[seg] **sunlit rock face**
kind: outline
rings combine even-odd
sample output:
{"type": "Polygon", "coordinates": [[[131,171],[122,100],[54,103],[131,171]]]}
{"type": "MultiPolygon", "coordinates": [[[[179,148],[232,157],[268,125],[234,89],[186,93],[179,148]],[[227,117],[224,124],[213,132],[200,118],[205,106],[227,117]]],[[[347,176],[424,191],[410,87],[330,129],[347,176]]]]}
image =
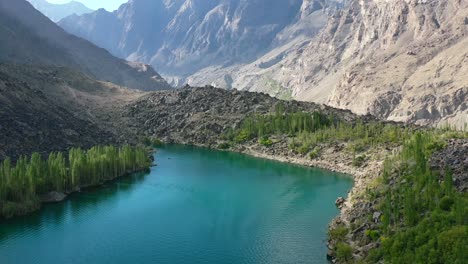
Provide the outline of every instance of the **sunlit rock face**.
{"type": "Polygon", "coordinates": [[[389,1],[379,0],[349,0],[345,1],[317,0],[270,1],[264,0],[216,0],[211,1],[191,0],[156,1],[142,0],[132,0],[112,14],[101,10],[89,15],[71,17],[60,22],[61,26],[69,31],[92,41],[121,57],[153,64],[174,85],[190,84],[196,86],[208,84],[224,88],[234,88],[268,93],[281,98],[313,101],[351,110],[357,113],[370,113],[386,119],[415,122],[421,124],[442,124],[447,122],[460,125],[467,122],[468,65],[466,60],[468,49],[466,34],[468,30],[468,1],[452,0],[445,1],[427,0],[389,1]]]}
{"type": "Polygon", "coordinates": [[[312,35],[325,24],[326,19],[321,19],[316,26],[314,22],[308,27],[295,24],[306,20],[308,14],[324,8],[326,2],[335,2],[322,0],[295,0],[281,1],[259,0],[157,0],[133,0],[121,6],[117,11],[110,13],[103,9],[91,14],[70,17],[58,22],[62,27],[72,33],[85,38],[121,57],[150,63],[166,75],[186,77],[208,66],[219,65],[223,67],[251,62],[272,49],[291,40],[301,34],[312,35]]]}

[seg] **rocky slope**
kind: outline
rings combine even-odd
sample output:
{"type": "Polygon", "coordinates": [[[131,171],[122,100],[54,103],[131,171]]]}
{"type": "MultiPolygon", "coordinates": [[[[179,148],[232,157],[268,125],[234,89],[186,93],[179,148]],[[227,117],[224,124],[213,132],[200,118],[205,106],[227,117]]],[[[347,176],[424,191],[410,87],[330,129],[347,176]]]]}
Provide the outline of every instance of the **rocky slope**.
{"type": "Polygon", "coordinates": [[[1,37],[0,46],[0,61],[27,64],[44,65],[65,66],[84,73],[93,78],[103,81],[109,81],[119,85],[142,90],[154,90],[171,88],[150,66],[138,63],[133,63],[114,57],[106,51],[93,45],[89,42],[69,34],[59,27],[38,11],[30,4],[24,0],[0,0],[0,33],[1,37]]]}
{"type": "MultiPolygon", "coordinates": [[[[348,111],[311,103],[294,101],[283,101],[265,94],[233,90],[229,91],[224,89],[209,87],[187,87],[171,91],[162,91],[147,94],[127,106],[124,114],[132,123],[125,125],[131,127],[137,127],[141,136],[160,138],[168,142],[200,145],[216,147],[219,142],[221,134],[231,128],[237,128],[246,117],[253,114],[259,114],[274,113],[277,105],[282,104],[288,111],[304,111],[311,112],[318,111],[328,114],[332,114],[344,120],[351,121],[355,120],[357,116],[348,111]]],[[[366,116],[364,120],[374,120],[372,116],[366,116]]]]}
{"type": "Polygon", "coordinates": [[[368,1],[348,0],[341,5],[333,1],[292,1],[289,7],[286,0],[268,9],[260,8],[272,1],[202,1],[154,1],[151,6],[143,0],[131,1],[113,14],[100,11],[88,15],[66,19],[60,23],[67,30],[101,45],[119,56],[148,61],[161,68],[167,77],[174,77],[174,83],[187,82],[193,86],[213,85],[218,87],[265,92],[281,98],[318,102],[345,109],[361,114],[369,113],[385,119],[426,124],[443,125],[447,123],[461,127],[468,122],[467,94],[468,90],[468,48],[468,2],[464,0],[451,0],[445,1],[427,0],[388,1],[372,0],[368,1]],[[151,35],[147,34],[148,25],[135,18],[138,13],[147,18],[150,12],[153,16],[151,21],[161,26],[151,35]],[[112,29],[113,39],[103,38],[101,32],[112,29]],[[166,10],[163,15],[151,10],[156,9],[156,5],[166,10]],[[253,26],[261,29],[261,34],[252,30],[253,26]]]}
{"type": "MultiPolygon", "coordinates": [[[[175,84],[184,81],[186,77],[207,67],[215,66],[223,68],[253,61],[270,50],[296,39],[313,36],[325,23],[328,7],[337,5],[335,0],[302,0],[280,1],[258,0],[247,1],[237,0],[213,0],[209,1],[193,0],[135,0],[123,5],[116,11],[112,13],[102,10],[81,16],[73,16],[60,21],[59,25],[71,33],[89,40],[123,58],[142,61],[153,65],[166,76],[172,76],[175,84]]],[[[206,76],[207,80],[213,80],[213,76],[206,76]]]]}
{"type": "Polygon", "coordinates": [[[45,0],[26,0],[29,2],[37,9],[53,21],[56,22],[64,18],[73,14],[80,15],[93,12],[93,10],[87,7],[81,3],[76,1],[72,1],[68,3],[62,4],[54,4],[50,3],[45,0]]]}
{"type": "Polygon", "coordinates": [[[119,107],[139,97],[142,93],[125,89],[109,83],[97,82],[80,73],[65,68],[55,67],[43,67],[7,64],[1,63],[0,68],[0,161],[8,156],[15,159],[20,155],[28,155],[35,151],[46,154],[52,151],[65,150],[71,147],[90,147],[97,144],[119,143],[135,140],[131,133],[126,133],[127,129],[119,126],[120,120],[119,107]]]}
{"type": "MultiPolygon", "coordinates": [[[[255,62],[238,69],[233,78],[233,86],[248,90],[274,92],[279,89],[288,91],[294,98],[325,103],[336,107],[348,109],[360,114],[368,113],[391,120],[406,121],[424,124],[432,123],[439,124],[449,123],[460,126],[468,122],[467,96],[468,88],[467,67],[468,45],[468,2],[463,0],[433,1],[356,1],[346,1],[344,8],[331,17],[327,25],[315,38],[297,45],[281,57],[281,61],[275,65],[265,69],[255,62]],[[266,82],[273,84],[275,88],[262,85],[266,82]]],[[[271,53],[258,61],[267,61],[276,57],[278,53],[271,53]]]]}

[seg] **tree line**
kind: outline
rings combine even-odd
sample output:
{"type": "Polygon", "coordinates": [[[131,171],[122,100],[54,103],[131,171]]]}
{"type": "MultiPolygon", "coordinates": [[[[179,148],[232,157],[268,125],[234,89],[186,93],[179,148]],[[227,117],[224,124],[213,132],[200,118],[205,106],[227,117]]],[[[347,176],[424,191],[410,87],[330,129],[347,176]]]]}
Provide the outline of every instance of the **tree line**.
{"type": "MultiPolygon", "coordinates": [[[[289,147],[295,152],[315,158],[320,154],[320,144],[332,144],[336,142],[346,142],[346,150],[353,155],[353,162],[357,167],[363,157],[357,155],[378,145],[401,150],[386,160],[381,178],[384,184],[381,190],[369,190],[368,197],[371,201],[381,196],[379,208],[383,214],[378,228],[374,230],[366,230],[366,235],[381,246],[371,250],[364,263],[376,263],[384,261],[386,263],[463,263],[468,257],[468,195],[458,192],[453,185],[452,175],[449,168],[443,173],[432,171],[429,162],[431,155],[445,146],[447,138],[468,138],[468,132],[449,129],[419,128],[375,121],[368,122],[358,119],[351,122],[341,120],[334,116],[320,113],[292,112],[277,111],[276,113],[264,115],[253,115],[245,119],[238,128],[228,131],[224,136],[226,148],[233,144],[238,144],[257,139],[259,144],[268,147],[275,143],[270,138],[277,136],[287,136],[290,141],[289,147]]],[[[345,262],[351,259],[352,247],[341,241],[336,252],[345,262]]],[[[331,232],[331,236],[344,237],[347,231],[331,232]]]]}
{"type": "Polygon", "coordinates": [[[151,165],[151,161],[145,148],[125,145],[121,147],[109,146],[96,146],[88,150],[77,148],[70,149],[67,154],[60,152],[50,153],[47,159],[43,159],[39,153],[33,153],[30,158],[22,156],[14,163],[8,158],[0,163],[0,215],[6,217],[29,212],[40,206],[39,195],[53,191],[64,192],[72,192],[81,187],[95,185],[124,175],[133,172],[147,168],[151,165]]]}
{"type": "Polygon", "coordinates": [[[468,211],[468,196],[457,191],[453,185],[452,174],[449,167],[441,174],[430,169],[429,159],[434,151],[443,148],[445,135],[442,131],[432,130],[434,131],[417,132],[409,137],[404,143],[402,151],[397,155],[388,159],[384,166],[382,177],[384,182],[391,187],[389,183],[397,174],[400,182],[388,189],[383,194],[385,198],[379,207],[383,213],[381,226],[374,233],[383,246],[372,251],[368,258],[368,262],[378,262],[382,259],[389,263],[464,263],[468,258],[468,211]]]}

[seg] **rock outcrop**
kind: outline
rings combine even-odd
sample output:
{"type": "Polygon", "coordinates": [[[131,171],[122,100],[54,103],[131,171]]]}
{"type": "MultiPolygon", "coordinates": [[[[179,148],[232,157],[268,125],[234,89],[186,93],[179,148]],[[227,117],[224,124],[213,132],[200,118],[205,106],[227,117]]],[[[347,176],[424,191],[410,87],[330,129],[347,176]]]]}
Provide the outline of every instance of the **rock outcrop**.
{"type": "Polygon", "coordinates": [[[440,181],[443,181],[446,174],[450,173],[453,180],[454,185],[458,191],[463,192],[468,192],[468,139],[452,139],[444,149],[435,153],[431,159],[431,169],[434,171],[438,171],[441,176],[440,181]]]}

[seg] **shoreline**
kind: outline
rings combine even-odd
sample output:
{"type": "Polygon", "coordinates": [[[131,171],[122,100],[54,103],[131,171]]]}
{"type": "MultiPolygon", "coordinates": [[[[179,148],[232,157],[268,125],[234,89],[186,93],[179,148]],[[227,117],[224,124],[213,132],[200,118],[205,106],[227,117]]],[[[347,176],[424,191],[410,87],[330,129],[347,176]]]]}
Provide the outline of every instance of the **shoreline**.
{"type": "Polygon", "coordinates": [[[81,193],[84,190],[100,188],[107,184],[125,177],[127,177],[133,174],[145,172],[148,172],[153,165],[152,164],[150,168],[138,169],[134,171],[128,172],[120,176],[95,184],[80,186],[71,191],[63,192],[56,191],[52,191],[48,193],[39,195],[39,197],[41,204],[57,203],[61,202],[65,200],[70,196],[77,193],[81,193]],[[54,200],[52,196],[50,200],[45,197],[49,195],[55,196],[55,193],[59,195],[61,199],[54,200]]]}
{"type": "Polygon", "coordinates": [[[346,197],[336,197],[345,199],[338,207],[341,213],[331,221],[328,229],[338,221],[346,224],[350,223],[348,212],[359,202],[362,202],[361,195],[367,188],[371,187],[372,183],[381,173],[385,159],[393,151],[382,147],[370,149],[363,153],[371,158],[362,166],[358,167],[352,166],[352,157],[345,151],[345,143],[332,146],[323,145],[320,158],[312,159],[306,156],[290,152],[285,146],[285,142],[279,142],[269,147],[265,147],[251,141],[228,149],[221,149],[215,146],[210,145],[185,142],[174,142],[175,144],[190,145],[192,146],[243,154],[253,157],[265,159],[284,163],[316,168],[322,169],[347,175],[353,179],[353,186],[348,192],[346,197]]]}
{"type": "Polygon", "coordinates": [[[131,175],[137,173],[145,172],[149,171],[151,167],[138,169],[134,171],[129,172],[108,180],[95,184],[80,186],[71,191],[62,192],[56,191],[52,191],[48,193],[42,194],[37,195],[38,201],[37,206],[28,211],[24,213],[14,215],[10,217],[0,217],[0,222],[6,220],[8,221],[20,217],[24,217],[41,210],[42,206],[46,204],[60,203],[68,199],[71,195],[75,194],[79,194],[83,190],[95,188],[101,188],[106,184],[111,182],[131,175]]]}
{"type": "MultiPolygon", "coordinates": [[[[346,143],[326,145],[322,145],[320,158],[311,159],[306,155],[296,154],[288,150],[287,144],[284,142],[278,142],[269,147],[262,146],[254,141],[249,142],[226,149],[221,149],[215,146],[207,144],[199,144],[186,142],[180,143],[174,143],[217,150],[243,154],[248,156],[270,160],[284,163],[317,168],[339,173],[353,178],[353,185],[345,197],[336,197],[336,201],[331,201],[337,208],[340,212],[335,217],[331,219],[327,226],[328,232],[340,226],[344,225],[352,229],[353,223],[357,214],[365,214],[366,212],[360,206],[372,203],[365,197],[365,193],[375,184],[383,169],[383,164],[386,158],[399,148],[398,147],[390,148],[380,147],[370,148],[360,154],[370,157],[362,166],[358,167],[353,166],[353,157],[347,153],[345,147],[346,143]]],[[[336,254],[336,249],[337,241],[327,235],[327,250],[326,257],[329,263],[337,263],[336,254]]],[[[351,244],[349,245],[354,245],[357,241],[351,239],[347,241],[351,244]]],[[[360,232],[361,227],[352,232],[360,232]]]]}

